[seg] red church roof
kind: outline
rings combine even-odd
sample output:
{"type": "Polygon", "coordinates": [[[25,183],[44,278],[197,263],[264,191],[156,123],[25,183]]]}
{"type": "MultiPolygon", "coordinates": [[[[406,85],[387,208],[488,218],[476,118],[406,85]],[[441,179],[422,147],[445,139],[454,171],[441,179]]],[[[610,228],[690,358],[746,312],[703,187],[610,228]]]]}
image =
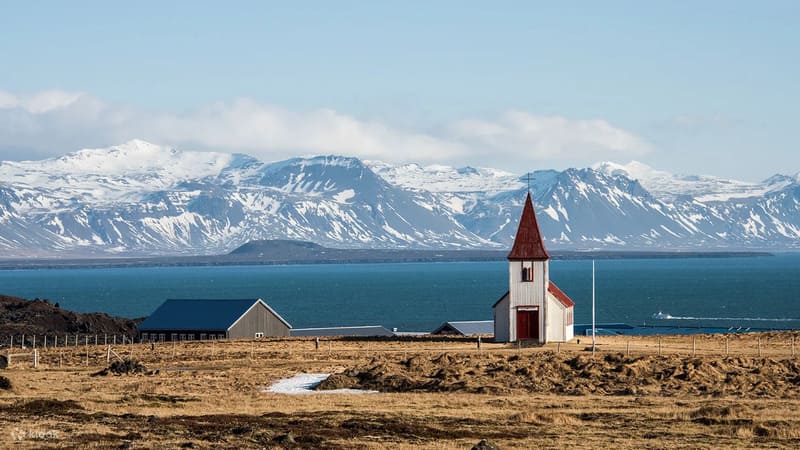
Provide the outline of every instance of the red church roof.
{"type": "Polygon", "coordinates": [[[551,281],[549,281],[548,291],[563,305],[568,308],[574,306],[574,302],[562,291],[556,286],[556,284],[551,281]]]}
{"type": "Polygon", "coordinates": [[[513,247],[508,256],[508,260],[548,260],[550,256],[544,246],[534,210],[530,192],[528,192],[513,247]]]}

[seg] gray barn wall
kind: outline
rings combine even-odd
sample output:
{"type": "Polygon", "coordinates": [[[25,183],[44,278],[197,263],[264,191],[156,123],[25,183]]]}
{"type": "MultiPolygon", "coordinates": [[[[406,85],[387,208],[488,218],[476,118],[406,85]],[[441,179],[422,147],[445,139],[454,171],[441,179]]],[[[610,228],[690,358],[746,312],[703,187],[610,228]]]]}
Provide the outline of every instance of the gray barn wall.
{"type": "Polygon", "coordinates": [[[244,315],[234,326],[229,329],[228,336],[231,339],[247,338],[251,339],[255,337],[255,333],[259,332],[264,333],[264,336],[289,336],[289,328],[279,319],[270,312],[264,305],[259,302],[244,315]]]}

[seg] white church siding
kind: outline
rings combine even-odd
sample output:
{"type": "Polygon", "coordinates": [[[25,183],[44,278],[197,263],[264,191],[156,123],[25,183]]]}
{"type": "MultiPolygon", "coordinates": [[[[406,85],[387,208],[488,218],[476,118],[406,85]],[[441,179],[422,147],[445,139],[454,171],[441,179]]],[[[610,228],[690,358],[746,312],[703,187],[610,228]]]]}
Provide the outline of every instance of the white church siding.
{"type": "Polygon", "coordinates": [[[545,301],[546,295],[546,283],[543,281],[548,279],[549,273],[549,261],[510,261],[509,266],[510,303],[509,308],[509,341],[517,341],[517,319],[516,314],[519,307],[538,306],[538,310],[540,337],[543,330],[547,330],[547,305],[545,301]],[[533,267],[533,281],[523,281],[522,272],[523,265],[533,267]]]}
{"type": "Polygon", "coordinates": [[[547,313],[548,317],[547,322],[552,325],[547,328],[547,341],[558,342],[562,342],[567,341],[565,328],[563,325],[566,318],[566,307],[557,300],[552,294],[548,294],[548,302],[547,313]]]}

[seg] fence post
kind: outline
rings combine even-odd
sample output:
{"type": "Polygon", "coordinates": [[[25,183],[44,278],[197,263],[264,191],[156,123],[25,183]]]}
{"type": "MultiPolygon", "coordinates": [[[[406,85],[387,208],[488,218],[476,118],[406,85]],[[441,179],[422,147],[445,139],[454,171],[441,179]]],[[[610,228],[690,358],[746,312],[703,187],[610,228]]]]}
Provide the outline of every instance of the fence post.
{"type": "Polygon", "coordinates": [[[47,346],[47,336],[45,333],[43,336],[43,349],[46,350],[47,346]]]}
{"type": "Polygon", "coordinates": [[[99,335],[95,334],[95,340],[94,345],[97,346],[98,344],[98,336],[99,335]]]}
{"type": "Polygon", "coordinates": [[[319,351],[319,337],[315,337],[315,351],[319,351]]]}
{"type": "Polygon", "coordinates": [[[54,347],[56,347],[57,349],[58,345],[57,341],[58,336],[56,333],[54,336],[54,347]]]}
{"type": "Polygon", "coordinates": [[[107,334],[104,334],[104,345],[107,345],[108,343],[107,334]]]}
{"type": "Polygon", "coordinates": [[[24,349],[25,343],[25,336],[23,333],[22,335],[20,347],[22,349],[24,349]]]}
{"type": "Polygon", "coordinates": [[[116,345],[116,334],[114,334],[113,337],[113,345],[116,345]]]}
{"type": "Polygon", "coordinates": [[[32,348],[35,349],[36,349],[36,334],[33,334],[32,339],[32,348]]]}
{"type": "Polygon", "coordinates": [[[38,350],[34,349],[33,354],[33,362],[34,368],[38,368],[38,350]]]}

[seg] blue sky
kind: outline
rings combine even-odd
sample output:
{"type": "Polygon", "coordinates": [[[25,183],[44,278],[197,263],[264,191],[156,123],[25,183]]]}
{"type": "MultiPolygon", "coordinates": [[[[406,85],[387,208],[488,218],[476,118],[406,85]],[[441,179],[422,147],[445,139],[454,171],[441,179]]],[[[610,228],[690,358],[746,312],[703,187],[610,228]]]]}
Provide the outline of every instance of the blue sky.
{"type": "Polygon", "coordinates": [[[800,2],[530,2],[73,2],[28,2],[4,5],[0,20],[0,160],[58,155],[84,147],[108,146],[136,137],[183,148],[246,152],[267,160],[296,155],[338,153],[389,161],[491,166],[521,172],[527,169],[584,166],[605,159],[624,163],[633,159],[673,172],[711,174],[751,180],[800,171],[800,158],[795,129],[800,110],[800,2]]]}

